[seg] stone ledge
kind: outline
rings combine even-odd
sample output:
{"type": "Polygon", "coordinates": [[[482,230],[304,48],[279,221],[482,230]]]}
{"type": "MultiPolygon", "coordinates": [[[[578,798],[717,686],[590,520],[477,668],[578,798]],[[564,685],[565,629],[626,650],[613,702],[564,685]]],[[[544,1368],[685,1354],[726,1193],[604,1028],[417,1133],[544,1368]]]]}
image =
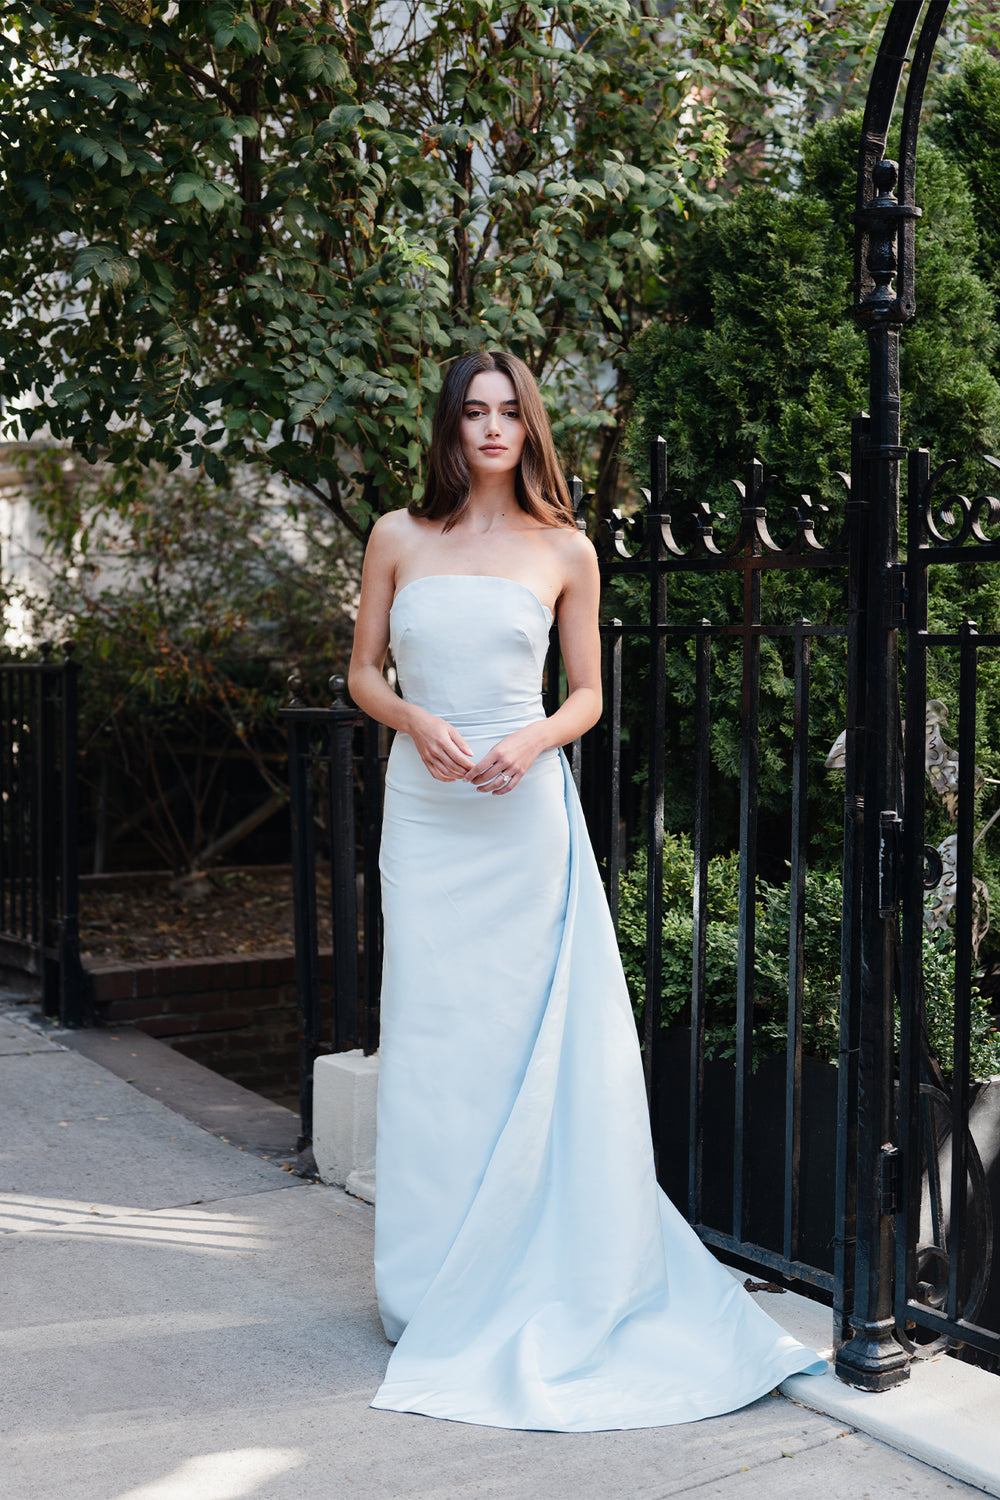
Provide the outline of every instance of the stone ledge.
{"type": "Polygon", "coordinates": [[[127,1027],[115,1029],[74,1029],[55,1033],[62,1045],[92,1060],[148,1095],[230,1144],[275,1159],[295,1162],[300,1124],[298,1114],[229,1080],[143,1032],[127,1027]]]}

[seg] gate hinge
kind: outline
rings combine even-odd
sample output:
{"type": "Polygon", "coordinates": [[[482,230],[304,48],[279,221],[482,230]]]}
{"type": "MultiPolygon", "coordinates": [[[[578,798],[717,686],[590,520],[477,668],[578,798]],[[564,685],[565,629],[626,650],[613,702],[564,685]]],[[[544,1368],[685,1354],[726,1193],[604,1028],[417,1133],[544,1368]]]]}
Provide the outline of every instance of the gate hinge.
{"type": "Polygon", "coordinates": [[[906,584],[906,571],[904,565],[897,563],[890,568],[889,573],[890,605],[890,625],[894,628],[902,628],[906,622],[907,589],[906,584]]]}
{"type": "Polygon", "coordinates": [[[880,1210],[883,1215],[896,1214],[899,1208],[900,1153],[897,1147],[890,1143],[882,1144],[880,1155],[880,1210]]]}
{"type": "Polygon", "coordinates": [[[894,810],[883,810],[880,815],[879,826],[879,877],[878,881],[879,903],[879,917],[894,917],[898,907],[898,877],[902,822],[894,810]]]}

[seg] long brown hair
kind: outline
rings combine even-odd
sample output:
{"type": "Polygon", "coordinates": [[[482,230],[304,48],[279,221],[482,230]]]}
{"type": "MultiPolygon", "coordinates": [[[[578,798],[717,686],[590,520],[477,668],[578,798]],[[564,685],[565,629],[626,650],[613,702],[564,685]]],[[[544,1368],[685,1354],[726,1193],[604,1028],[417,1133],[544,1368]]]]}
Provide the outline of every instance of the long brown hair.
{"type": "Polygon", "coordinates": [[[445,530],[450,530],[464,514],[470,500],[470,474],[461,448],[460,429],[467,389],[478,373],[498,371],[508,376],[514,387],[526,438],[515,477],[515,496],[522,510],[548,526],[575,526],[575,520],[569,492],[557,458],[547,415],[534,377],[523,361],[504,351],[478,351],[454,360],[447,372],[436,404],[428,464],[428,477],[423,500],[410,502],[409,512],[423,518],[445,521],[445,530]]]}

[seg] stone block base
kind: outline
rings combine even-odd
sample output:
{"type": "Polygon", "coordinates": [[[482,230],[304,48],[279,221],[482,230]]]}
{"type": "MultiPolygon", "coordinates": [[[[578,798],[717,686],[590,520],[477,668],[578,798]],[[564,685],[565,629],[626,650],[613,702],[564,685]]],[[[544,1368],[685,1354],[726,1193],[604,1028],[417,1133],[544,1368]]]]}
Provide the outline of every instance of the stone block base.
{"type": "Polygon", "coordinates": [[[316,1059],[313,1075],[313,1148],[318,1174],[323,1182],[345,1188],[353,1194],[370,1202],[375,1202],[376,1103],[378,1078],[378,1056],[367,1057],[359,1050],[330,1054],[316,1059]]]}

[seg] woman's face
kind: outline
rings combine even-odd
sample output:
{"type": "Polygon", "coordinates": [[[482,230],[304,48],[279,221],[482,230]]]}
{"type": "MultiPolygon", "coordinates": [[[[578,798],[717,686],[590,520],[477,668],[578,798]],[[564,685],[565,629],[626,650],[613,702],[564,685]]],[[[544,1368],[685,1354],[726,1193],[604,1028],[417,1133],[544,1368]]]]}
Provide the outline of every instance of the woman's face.
{"type": "Polygon", "coordinates": [[[471,476],[497,475],[516,470],[521,458],[526,435],[514,386],[509,376],[500,371],[484,371],[475,375],[466,391],[461,422],[461,442],[463,454],[471,476]]]}

